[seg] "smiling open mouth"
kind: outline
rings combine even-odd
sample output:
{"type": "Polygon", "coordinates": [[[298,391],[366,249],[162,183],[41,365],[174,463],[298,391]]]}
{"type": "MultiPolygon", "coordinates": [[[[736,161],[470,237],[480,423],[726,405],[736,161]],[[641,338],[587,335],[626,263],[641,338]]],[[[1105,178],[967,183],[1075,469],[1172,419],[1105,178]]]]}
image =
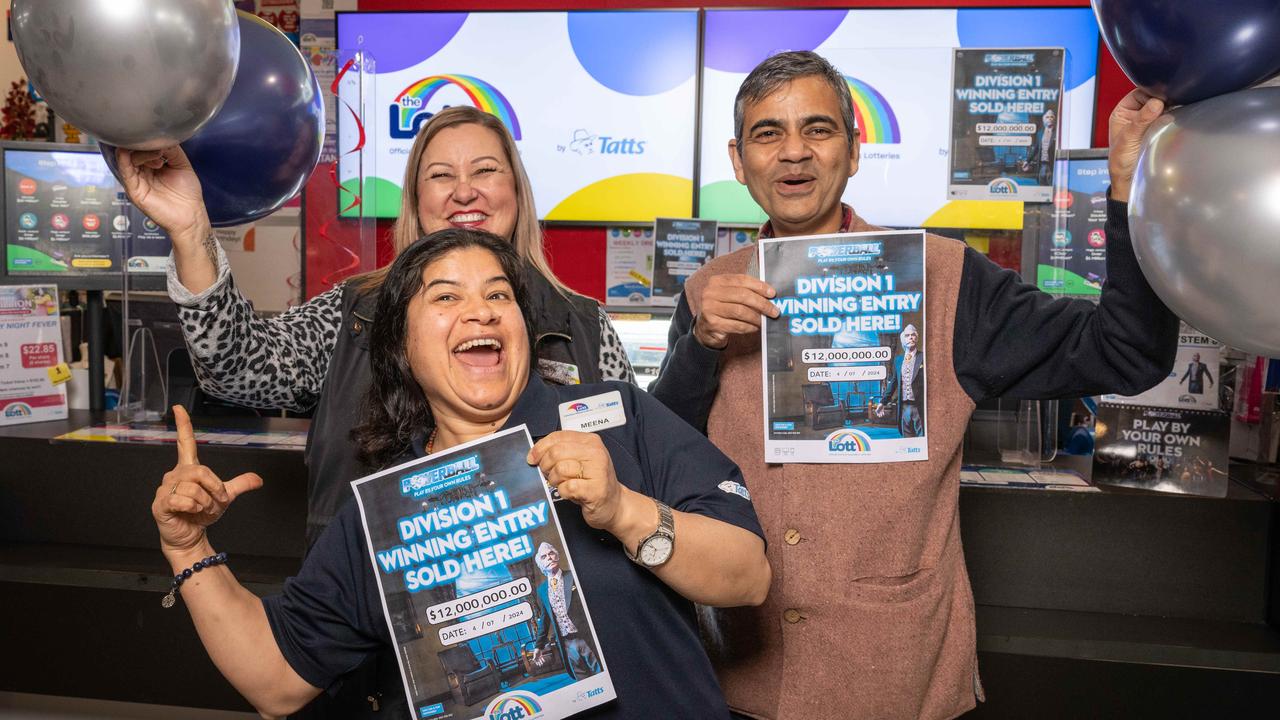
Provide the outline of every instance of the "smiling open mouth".
{"type": "Polygon", "coordinates": [[[452,351],[454,355],[462,364],[473,367],[496,367],[502,360],[502,343],[495,338],[476,338],[459,344],[452,351]]]}
{"type": "Polygon", "coordinates": [[[449,217],[449,222],[456,226],[463,226],[479,224],[484,222],[489,217],[485,214],[480,212],[470,212],[468,213],[457,213],[449,217]]]}

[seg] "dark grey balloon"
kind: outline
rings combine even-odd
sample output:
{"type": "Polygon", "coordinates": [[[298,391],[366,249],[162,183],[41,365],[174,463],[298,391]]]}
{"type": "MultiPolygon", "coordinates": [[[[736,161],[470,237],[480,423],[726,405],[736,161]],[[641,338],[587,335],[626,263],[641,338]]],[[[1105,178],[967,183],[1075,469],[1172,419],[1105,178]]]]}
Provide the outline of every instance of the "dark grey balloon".
{"type": "Polygon", "coordinates": [[[1179,108],[1157,122],[1146,142],[1132,188],[1129,220],[1136,256],[1151,286],[1170,308],[1199,330],[1234,347],[1269,356],[1280,356],[1280,87],[1261,87],[1222,95],[1179,108]]]}
{"type": "Polygon", "coordinates": [[[154,150],[176,145],[192,137],[219,110],[232,88],[240,55],[240,37],[235,8],[230,0],[13,0],[11,26],[19,58],[32,83],[60,118],[111,144],[135,149],[154,150]]]}

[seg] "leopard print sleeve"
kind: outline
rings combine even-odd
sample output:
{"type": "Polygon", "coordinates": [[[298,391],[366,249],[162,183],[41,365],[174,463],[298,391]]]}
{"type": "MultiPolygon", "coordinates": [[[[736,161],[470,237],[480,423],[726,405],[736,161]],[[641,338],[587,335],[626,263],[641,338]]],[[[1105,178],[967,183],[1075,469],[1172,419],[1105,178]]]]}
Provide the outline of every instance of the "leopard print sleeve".
{"type": "Polygon", "coordinates": [[[318,399],[340,327],[342,290],[340,286],[268,320],[258,316],[249,301],[237,290],[230,274],[223,271],[223,262],[219,262],[219,280],[213,287],[197,296],[181,297],[171,289],[197,378],[203,390],[221,399],[257,408],[280,408],[298,411],[309,409],[318,399]]]}
{"type": "Polygon", "coordinates": [[[635,374],[618,335],[605,309],[600,307],[600,336],[599,367],[602,380],[619,380],[632,384],[636,383],[635,374]]]}

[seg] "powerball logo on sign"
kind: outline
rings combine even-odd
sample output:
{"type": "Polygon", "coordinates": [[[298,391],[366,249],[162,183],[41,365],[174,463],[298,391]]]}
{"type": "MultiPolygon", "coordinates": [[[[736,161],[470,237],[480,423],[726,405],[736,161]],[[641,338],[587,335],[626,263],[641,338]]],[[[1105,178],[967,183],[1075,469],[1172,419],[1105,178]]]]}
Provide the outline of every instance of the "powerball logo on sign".
{"type": "Polygon", "coordinates": [[[401,477],[401,491],[402,495],[417,499],[429,494],[469,482],[475,474],[481,470],[478,456],[471,455],[457,461],[401,477]]]}
{"type": "Polygon", "coordinates": [[[1018,194],[1018,186],[1016,182],[1011,179],[1002,177],[991,181],[988,185],[988,191],[994,195],[1014,195],[1018,194]]]}
{"type": "Polygon", "coordinates": [[[832,453],[851,454],[864,454],[870,452],[871,446],[871,439],[864,432],[854,429],[839,429],[827,437],[828,451],[832,453]]]}
{"type": "Polygon", "coordinates": [[[535,696],[526,692],[513,692],[498,697],[486,708],[485,717],[489,720],[525,720],[538,717],[542,714],[542,709],[535,696]]]}
{"type": "Polygon", "coordinates": [[[455,87],[465,93],[471,105],[500,119],[507,127],[515,140],[522,140],[522,135],[519,123],[512,105],[495,87],[483,80],[471,76],[456,74],[445,74],[426,77],[412,84],[396,96],[390,108],[389,117],[391,138],[412,140],[421,125],[435,113],[426,111],[430,99],[445,87],[455,87]]]}

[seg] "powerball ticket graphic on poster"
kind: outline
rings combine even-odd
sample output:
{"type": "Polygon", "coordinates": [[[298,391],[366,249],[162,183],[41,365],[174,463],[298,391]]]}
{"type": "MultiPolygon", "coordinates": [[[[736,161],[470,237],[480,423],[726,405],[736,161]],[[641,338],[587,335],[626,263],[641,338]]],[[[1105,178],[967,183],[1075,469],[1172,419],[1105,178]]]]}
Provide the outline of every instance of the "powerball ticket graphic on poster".
{"type": "Polygon", "coordinates": [[[766,321],[761,336],[766,462],[857,463],[927,460],[926,381],[928,331],[925,316],[925,249],[922,229],[762,240],[759,245],[760,277],[774,287],[780,316],[766,321]]]}
{"type": "Polygon", "coordinates": [[[564,718],[617,697],[548,491],[540,472],[524,460],[533,444],[524,425],[357,480],[353,485],[413,719],[564,718]]]}

